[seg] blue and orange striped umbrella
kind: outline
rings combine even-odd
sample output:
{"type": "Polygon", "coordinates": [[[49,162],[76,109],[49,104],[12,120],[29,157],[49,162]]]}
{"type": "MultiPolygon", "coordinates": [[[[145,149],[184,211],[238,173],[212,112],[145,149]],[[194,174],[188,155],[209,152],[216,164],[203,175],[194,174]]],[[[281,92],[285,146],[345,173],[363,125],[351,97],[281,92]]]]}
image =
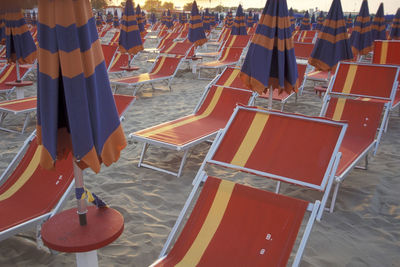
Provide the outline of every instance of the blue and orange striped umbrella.
{"type": "Polygon", "coordinates": [[[107,14],[106,19],[106,23],[111,25],[113,22],[113,15],[111,11],[110,10],[107,14]]]}
{"type": "Polygon", "coordinates": [[[142,13],[140,5],[138,4],[136,8],[137,23],[138,25],[139,31],[141,36],[144,36],[145,34],[145,30],[144,17],[142,17],[142,13]]]}
{"type": "Polygon", "coordinates": [[[142,21],[144,26],[147,25],[147,20],[146,15],[142,9],[141,14],[142,21]]]}
{"type": "Polygon", "coordinates": [[[173,25],[173,23],[171,13],[169,9],[168,9],[165,16],[165,26],[169,29],[171,29],[173,25]]]}
{"type": "Polygon", "coordinates": [[[20,64],[32,64],[36,59],[36,46],[26,23],[21,9],[15,9],[13,10],[9,10],[6,12],[4,17],[5,21],[6,47],[6,57],[9,62],[17,62],[20,64]]]}
{"type": "Polygon", "coordinates": [[[318,16],[317,19],[317,21],[316,30],[320,30],[322,29],[323,23],[325,19],[323,12],[321,11],[318,16]]]}
{"type": "Polygon", "coordinates": [[[121,27],[119,41],[119,48],[121,52],[126,53],[130,55],[136,55],[139,51],[143,50],[143,47],[140,33],[137,21],[137,17],[134,11],[132,0],[127,0],[125,6],[121,22],[121,27]]]}
{"type": "Polygon", "coordinates": [[[95,22],[89,0],[60,1],[48,0],[40,0],[39,5],[39,53],[37,99],[37,127],[38,141],[42,148],[40,162],[41,166],[47,169],[53,169],[57,159],[72,153],[78,165],[81,169],[89,167],[97,174],[100,170],[101,164],[110,165],[118,160],[122,149],[126,146],[125,136],[121,126],[110,85],[100,42],[97,34],[95,22]]]}
{"type": "Polygon", "coordinates": [[[237,9],[235,18],[231,31],[231,35],[247,35],[246,25],[245,20],[245,15],[241,4],[240,3],[237,9]]]}
{"type": "Polygon", "coordinates": [[[347,29],[349,29],[353,27],[353,19],[350,13],[348,17],[347,16],[346,25],[347,29]]]}
{"type": "Polygon", "coordinates": [[[247,18],[247,27],[253,27],[254,23],[254,18],[253,13],[254,12],[250,11],[247,18]]]}
{"type": "Polygon", "coordinates": [[[304,16],[301,21],[300,30],[311,30],[310,16],[309,15],[309,14],[307,10],[304,16]]]}
{"type": "Polygon", "coordinates": [[[98,12],[96,18],[96,26],[98,26],[98,27],[102,26],[103,22],[103,20],[102,16],[100,12],[98,12]]]}
{"type": "Polygon", "coordinates": [[[210,18],[210,14],[208,8],[206,8],[204,13],[203,14],[203,27],[205,32],[209,32],[211,31],[210,18]]]}
{"type": "Polygon", "coordinates": [[[346,27],[346,22],[344,18],[340,0],[333,0],[333,1],[328,14],[326,18],[308,62],[316,68],[316,69],[326,71],[331,70],[336,67],[337,63],[342,60],[352,59],[353,57],[346,27]]]}
{"type": "Polygon", "coordinates": [[[114,11],[113,24],[113,25],[115,28],[119,28],[120,24],[119,21],[118,12],[116,8],[114,11]]]}
{"type": "Polygon", "coordinates": [[[367,0],[363,0],[360,11],[356,19],[351,36],[350,41],[352,49],[354,55],[365,55],[372,51],[373,47],[373,43],[371,27],[371,22],[367,0]]]}
{"type": "Polygon", "coordinates": [[[386,40],[386,24],[384,14],[384,7],[382,2],[379,6],[379,7],[374,18],[373,17],[372,26],[372,39],[375,40],[386,40]]]}
{"type": "Polygon", "coordinates": [[[255,23],[258,23],[259,19],[259,13],[255,13],[254,15],[254,19],[255,23]]]}
{"type": "Polygon", "coordinates": [[[151,24],[155,24],[157,21],[157,19],[155,13],[151,13],[150,18],[149,20],[151,24]]]}
{"type": "Polygon", "coordinates": [[[232,11],[228,11],[227,15],[225,19],[225,25],[227,28],[231,28],[233,25],[233,18],[232,11]]]}
{"type": "Polygon", "coordinates": [[[317,21],[316,20],[314,12],[311,17],[311,22],[310,20],[311,28],[311,29],[315,29],[317,21]]]}
{"type": "Polygon", "coordinates": [[[288,13],[286,0],[267,0],[266,4],[252,40],[242,67],[240,76],[245,85],[257,93],[261,94],[270,88],[288,92],[297,91],[298,85],[298,74],[293,42],[291,37],[290,20],[288,13]]]}
{"type": "Polygon", "coordinates": [[[390,33],[390,39],[395,40],[400,40],[400,8],[399,8],[396,13],[395,18],[394,16],[393,20],[390,33]]]}
{"type": "Polygon", "coordinates": [[[199,12],[196,1],[194,1],[192,5],[191,15],[189,23],[188,40],[193,43],[194,43],[195,46],[200,46],[207,42],[204,29],[203,26],[203,22],[199,13],[199,12]]]}
{"type": "Polygon", "coordinates": [[[291,26],[291,28],[292,34],[295,30],[295,21],[296,21],[294,17],[294,13],[292,8],[290,8],[289,11],[289,15],[291,26]]]}
{"type": "Polygon", "coordinates": [[[0,10],[0,44],[4,44],[6,39],[5,24],[5,20],[4,15],[5,17],[4,11],[0,10]]]}
{"type": "Polygon", "coordinates": [[[32,25],[35,26],[37,25],[37,18],[36,13],[37,12],[33,11],[32,16],[32,25]]]}
{"type": "Polygon", "coordinates": [[[210,25],[213,29],[215,27],[216,23],[216,15],[213,11],[211,14],[210,12],[210,25]]]}

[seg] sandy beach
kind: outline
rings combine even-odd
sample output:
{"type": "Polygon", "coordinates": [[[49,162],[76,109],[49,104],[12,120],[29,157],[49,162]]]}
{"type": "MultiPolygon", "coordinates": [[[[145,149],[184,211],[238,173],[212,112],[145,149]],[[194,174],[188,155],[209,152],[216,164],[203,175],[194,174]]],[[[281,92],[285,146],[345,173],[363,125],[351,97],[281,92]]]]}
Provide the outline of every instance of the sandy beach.
{"type": "MultiPolygon", "coordinates": [[[[315,224],[306,247],[301,266],[400,266],[400,119],[398,109],[391,116],[387,132],[383,137],[377,155],[370,158],[369,170],[354,169],[346,178],[340,189],[334,213],[325,213],[322,221],[315,224]]],[[[180,178],[144,168],[137,167],[142,144],[128,140],[128,146],[123,151],[119,161],[108,168],[103,166],[100,173],[96,175],[90,171],[83,172],[86,186],[111,206],[123,214],[125,221],[125,230],[113,244],[98,250],[99,266],[147,266],[156,260],[169,233],[192,187],[192,182],[210,146],[210,143],[202,143],[192,150],[180,178]]],[[[192,112],[209,81],[196,79],[198,75],[192,73],[185,63],[173,81],[171,93],[164,85],[160,86],[161,90],[152,91],[149,85],[138,91],[136,103],[127,111],[122,124],[127,137],[132,132],[186,115],[192,112]]],[[[34,231],[29,231],[0,242],[0,266],[75,266],[75,255],[63,253],[51,254],[45,249],[37,249],[34,231]]],[[[35,118],[31,119],[24,135],[0,131],[0,171],[4,170],[13,158],[24,141],[35,128],[35,118]]],[[[285,111],[317,116],[322,106],[322,100],[313,92],[313,83],[308,81],[303,95],[299,97],[297,103],[292,97],[285,107],[285,111]]],[[[152,147],[148,152],[148,160],[165,168],[177,169],[183,153],[152,147]]],[[[250,175],[229,173],[225,170],[210,168],[212,173],[251,185],[268,186],[269,182],[264,179],[251,179],[250,175]]],[[[311,198],[318,194],[304,189],[283,187],[283,191],[289,195],[305,198],[311,198]]],[[[142,55],[134,63],[141,68],[138,72],[145,72],[151,63],[146,62],[146,56],[142,55]]],[[[11,117],[5,123],[19,128],[23,117],[11,117]]],[[[25,96],[36,95],[36,83],[25,91],[25,96]]],[[[72,195],[64,208],[70,208],[76,206],[72,195]]],[[[117,93],[132,94],[132,90],[120,88],[117,93]]],[[[256,104],[267,107],[267,100],[257,100],[256,104]]],[[[29,79],[35,80],[35,71],[29,75],[29,79]]],[[[274,103],[274,108],[280,109],[280,103],[274,103]]]]}

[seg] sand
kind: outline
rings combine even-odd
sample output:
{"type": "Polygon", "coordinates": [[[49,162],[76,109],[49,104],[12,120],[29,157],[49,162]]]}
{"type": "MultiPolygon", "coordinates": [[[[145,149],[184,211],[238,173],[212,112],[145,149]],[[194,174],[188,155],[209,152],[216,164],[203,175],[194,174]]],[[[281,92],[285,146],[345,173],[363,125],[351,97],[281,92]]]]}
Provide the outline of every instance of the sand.
{"type": "MultiPolygon", "coordinates": [[[[325,213],[323,220],[315,224],[303,256],[302,266],[399,266],[400,258],[400,139],[400,118],[397,111],[392,114],[387,132],[383,138],[377,154],[370,162],[369,170],[353,170],[345,180],[340,189],[335,211],[331,213],[325,213]]],[[[90,171],[83,172],[86,186],[111,206],[123,214],[125,221],[125,229],[121,236],[113,243],[98,252],[100,266],[147,266],[156,260],[169,233],[192,187],[191,183],[211,144],[204,143],[197,146],[192,150],[180,178],[137,166],[142,145],[129,140],[129,144],[123,152],[119,161],[108,168],[103,166],[100,173],[96,175],[90,171]]],[[[137,92],[138,99],[126,114],[123,127],[126,134],[191,113],[209,81],[197,80],[190,70],[179,70],[172,84],[172,93],[163,85],[161,90],[152,91],[148,86],[137,92]]],[[[73,266],[75,262],[75,255],[63,253],[51,254],[44,249],[37,249],[34,231],[29,231],[0,242],[0,266],[73,266]]],[[[0,131],[0,171],[3,171],[15,155],[22,143],[35,128],[34,118],[29,124],[26,133],[22,135],[0,131]]],[[[297,103],[292,99],[285,105],[285,111],[296,112],[308,115],[318,116],[322,101],[312,90],[312,83],[308,83],[303,95],[299,97],[297,103]]],[[[151,148],[148,153],[148,160],[166,168],[177,169],[182,154],[165,149],[151,148]]],[[[213,170],[219,175],[233,177],[251,185],[250,177],[244,174],[229,175],[222,170],[213,170]]],[[[141,55],[135,64],[141,67],[140,72],[144,72],[150,63],[145,62],[145,57],[141,55]]],[[[288,194],[307,198],[310,190],[298,189],[288,194]]],[[[75,207],[75,202],[71,194],[65,208],[75,207]]],[[[37,89],[33,86],[26,90],[26,95],[34,95],[37,89]]],[[[18,126],[21,120],[9,119],[5,123],[18,126]]],[[[132,94],[131,90],[120,88],[119,93],[132,94]]],[[[266,101],[260,100],[256,104],[263,106],[267,105],[266,101]]],[[[279,103],[274,103],[274,108],[280,109],[279,103]]],[[[266,183],[263,179],[254,184],[266,183]]],[[[30,78],[36,79],[33,73],[30,78]]]]}

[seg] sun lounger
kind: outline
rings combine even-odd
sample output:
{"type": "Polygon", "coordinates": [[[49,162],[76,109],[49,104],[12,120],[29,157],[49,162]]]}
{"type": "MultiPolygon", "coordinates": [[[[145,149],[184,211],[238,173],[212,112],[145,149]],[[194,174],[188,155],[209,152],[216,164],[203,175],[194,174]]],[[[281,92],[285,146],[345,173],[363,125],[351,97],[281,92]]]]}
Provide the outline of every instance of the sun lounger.
{"type": "MultiPolygon", "coordinates": [[[[7,65],[2,71],[0,74],[0,93],[4,93],[6,95],[6,99],[9,99],[10,95],[15,91],[15,86],[9,85],[6,83],[11,82],[16,80],[17,79],[17,75],[16,68],[15,64],[7,64],[7,65]]],[[[20,75],[22,81],[32,69],[32,65],[20,65],[20,75]]]]}
{"type": "Polygon", "coordinates": [[[119,73],[127,71],[135,71],[139,69],[140,68],[136,67],[130,66],[135,57],[131,58],[131,61],[129,55],[124,53],[116,52],[116,53],[111,63],[108,67],[108,73],[111,74],[119,73]],[[128,69],[127,67],[129,64],[130,68],[128,69]]]}
{"type": "MultiPolygon", "coordinates": [[[[28,229],[31,229],[39,225],[61,210],[63,204],[69,195],[74,186],[74,179],[71,153],[67,158],[62,159],[58,159],[54,170],[50,171],[40,167],[39,162],[41,148],[37,145],[35,132],[33,132],[25,142],[23,146],[7,168],[0,177],[0,214],[2,214],[0,222],[0,241],[28,229]]],[[[120,117],[134,101],[134,96],[115,96],[116,104],[120,117]]]]}
{"type": "Polygon", "coordinates": [[[202,165],[194,181],[194,186],[160,254],[160,259],[152,266],[174,266],[180,264],[187,266],[286,266],[291,259],[292,266],[299,266],[306,243],[316,218],[320,220],[326,193],[321,204],[318,200],[313,204],[302,200],[252,188],[208,175],[206,165],[214,165],[295,184],[314,189],[328,192],[340,157],[338,150],[346,128],[346,124],[324,119],[264,110],[258,108],[238,106],[224,129],[219,132],[202,165]],[[307,209],[311,212],[296,253],[290,257],[307,209]],[[175,238],[200,186],[204,180],[204,185],[193,209],[180,235],[175,238]],[[300,157],[305,150],[310,157],[300,157]],[[176,238],[175,244],[167,254],[169,247],[176,238]],[[310,147],[310,140],[316,141],[310,147]],[[326,136],[323,140],[317,136],[326,136]]]}
{"type": "Polygon", "coordinates": [[[217,131],[224,127],[237,103],[247,104],[252,102],[253,98],[253,93],[248,90],[237,89],[226,87],[213,86],[207,87],[198,105],[192,114],[179,119],[168,122],[158,125],[130,134],[131,138],[144,143],[142,153],[138,165],[167,173],[180,177],[189,149],[198,144],[212,138],[216,135],[217,131]],[[181,163],[177,172],[174,172],[157,167],[151,165],[143,162],[147,150],[149,145],[153,145],[179,151],[185,151],[181,163]]]}
{"type": "Polygon", "coordinates": [[[116,45],[107,45],[103,44],[101,45],[105,61],[106,67],[108,69],[115,56],[116,52],[118,48],[118,46],[116,45]]]}
{"type": "Polygon", "coordinates": [[[137,91],[141,87],[146,84],[150,84],[154,90],[153,83],[162,81],[166,81],[170,90],[171,90],[171,81],[175,76],[183,60],[183,57],[178,57],[158,56],[155,62],[148,73],[144,73],[132,76],[125,77],[113,80],[111,80],[111,84],[115,85],[117,90],[119,86],[123,86],[133,88],[133,95],[135,95],[137,91]]]}
{"type": "Polygon", "coordinates": [[[312,43],[308,43],[294,42],[295,55],[297,59],[308,60],[314,48],[314,44],[312,43]]]}
{"type": "Polygon", "coordinates": [[[300,31],[295,37],[294,41],[304,43],[315,43],[318,35],[318,31],[314,30],[302,30],[304,31],[300,31]],[[297,36],[297,40],[296,38],[297,36]]]}
{"type": "Polygon", "coordinates": [[[201,76],[201,69],[215,69],[217,70],[217,74],[219,73],[221,69],[229,65],[239,64],[243,52],[243,48],[231,47],[225,47],[221,53],[220,57],[218,59],[214,61],[204,62],[197,64],[196,68],[198,68],[198,79],[202,79],[201,76]]]}
{"type": "Polygon", "coordinates": [[[113,36],[110,40],[108,44],[109,45],[118,45],[119,43],[120,31],[116,31],[113,36]]]}
{"type": "Polygon", "coordinates": [[[215,58],[219,56],[221,56],[221,54],[224,48],[234,47],[237,48],[245,48],[249,45],[250,37],[249,35],[229,35],[229,38],[219,47],[217,51],[213,52],[204,52],[195,54],[198,56],[205,57],[210,57],[215,58]]]}

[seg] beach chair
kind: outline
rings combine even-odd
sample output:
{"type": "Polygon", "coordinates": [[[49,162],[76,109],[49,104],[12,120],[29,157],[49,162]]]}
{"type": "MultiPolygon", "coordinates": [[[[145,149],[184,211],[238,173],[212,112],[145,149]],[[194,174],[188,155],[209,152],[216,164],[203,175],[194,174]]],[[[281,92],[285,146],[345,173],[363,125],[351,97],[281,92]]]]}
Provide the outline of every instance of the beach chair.
{"type": "Polygon", "coordinates": [[[193,113],[193,114],[171,121],[142,130],[133,133],[129,135],[131,138],[144,143],[138,166],[145,167],[170,174],[175,176],[180,177],[184,165],[190,149],[194,146],[209,139],[213,138],[220,129],[224,127],[237,103],[247,104],[252,102],[254,95],[252,91],[219,86],[209,86],[205,91],[193,113]],[[144,162],[145,155],[147,150],[150,145],[184,152],[178,171],[176,172],[168,170],[145,163],[144,162]]]}
{"type": "Polygon", "coordinates": [[[130,88],[133,88],[133,95],[136,95],[137,90],[139,90],[142,86],[146,84],[150,84],[154,91],[153,83],[159,82],[166,81],[168,86],[170,90],[172,90],[171,85],[172,80],[175,76],[184,58],[182,57],[178,57],[158,56],[156,60],[153,64],[148,73],[144,73],[132,76],[129,76],[117,79],[111,80],[111,84],[115,86],[115,91],[117,91],[118,87],[122,86],[130,88]]]}
{"type": "Polygon", "coordinates": [[[245,48],[249,45],[250,37],[249,35],[229,35],[228,39],[220,46],[218,47],[217,51],[213,52],[206,52],[196,53],[197,56],[215,58],[221,56],[221,54],[224,48],[234,47],[237,48],[245,48]]]}
{"type": "Polygon", "coordinates": [[[231,29],[226,27],[224,27],[220,32],[218,39],[214,40],[210,39],[208,43],[207,41],[207,46],[220,46],[229,38],[231,29]]]}
{"type": "Polygon", "coordinates": [[[208,175],[206,171],[206,164],[221,167],[287,182],[318,190],[329,190],[335,169],[340,159],[339,147],[346,128],[346,124],[324,119],[264,110],[258,108],[238,106],[224,129],[219,132],[202,165],[194,181],[194,186],[161,252],[159,260],[152,266],[173,266],[178,263],[184,266],[286,266],[291,257],[292,266],[299,266],[313,224],[323,210],[323,202],[317,201],[310,203],[306,201],[238,184],[208,175]],[[311,212],[296,254],[290,257],[306,210],[311,212]],[[202,182],[204,184],[192,212],[178,238],[175,237],[202,182]],[[310,157],[299,157],[304,151],[310,152],[310,157]],[[175,243],[171,250],[166,254],[174,239],[175,243]],[[310,139],[317,141],[310,147],[310,139]],[[325,141],[318,137],[325,136],[325,141]]]}
{"type": "MultiPolygon", "coordinates": [[[[3,69],[1,73],[0,74],[0,93],[6,94],[5,95],[6,99],[9,99],[11,94],[16,90],[16,87],[11,85],[7,85],[8,82],[12,82],[16,80],[17,79],[17,75],[16,68],[15,64],[7,64],[3,69]]],[[[21,80],[25,79],[25,78],[32,70],[32,65],[20,65],[19,67],[21,80]]]]}
{"type": "Polygon", "coordinates": [[[130,59],[129,55],[125,53],[116,52],[114,57],[111,63],[108,67],[108,73],[110,74],[114,74],[123,72],[128,71],[134,71],[140,69],[137,67],[130,66],[134,60],[136,56],[136,55],[130,59]],[[127,67],[129,63],[130,68],[128,69],[127,67]]]}
{"type": "Polygon", "coordinates": [[[168,33],[160,39],[160,40],[155,48],[146,48],[140,52],[144,53],[159,53],[160,50],[165,47],[169,47],[174,41],[174,40],[178,38],[179,32],[171,32],[169,33],[168,33]]]}
{"type": "MultiPolygon", "coordinates": [[[[384,64],[397,65],[400,67],[400,40],[374,40],[374,46],[372,62],[374,64],[384,64]]],[[[400,105],[400,87],[398,87],[392,105],[392,109],[400,105]]],[[[400,86],[400,77],[399,75],[398,80],[400,86]]]]}
{"type": "MultiPolygon", "coordinates": [[[[74,181],[72,161],[72,154],[65,158],[58,159],[54,170],[47,170],[42,168],[39,164],[41,148],[37,145],[36,138],[36,132],[33,132],[26,140],[20,150],[7,168],[0,177],[0,214],[2,214],[0,222],[0,241],[26,230],[34,228],[42,223],[61,210],[63,204],[74,187],[74,181]]],[[[133,102],[136,97],[130,96],[117,96],[115,99],[118,112],[121,116],[133,102]]]]}
{"type": "Polygon", "coordinates": [[[36,111],[36,105],[37,97],[27,97],[22,99],[10,100],[0,102],[0,130],[11,132],[19,133],[23,134],[28,123],[30,113],[36,111]],[[25,117],[21,131],[14,130],[3,126],[3,124],[6,118],[9,114],[16,115],[25,115],[25,117]]]}
{"type": "Polygon", "coordinates": [[[314,44],[312,43],[308,43],[294,42],[294,45],[295,55],[297,59],[308,60],[314,48],[314,44]]]}
{"type": "Polygon", "coordinates": [[[201,76],[201,69],[216,69],[218,74],[220,73],[221,69],[225,68],[226,66],[231,65],[239,64],[243,52],[243,48],[241,47],[224,47],[219,58],[218,59],[214,61],[204,62],[199,63],[196,67],[198,70],[198,79],[203,79],[201,76]]]}
{"type": "Polygon", "coordinates": [[[294,41],[304,43],[315,43],[318,35],[318,31],[314,30],[305,30],[301,31],[294,37],[298,39],[294,39],[294,41]]]}
{"type": "Polygon", "coordinates": [[[113,36],[110,40],[108,44],[109,45],[114,45],[118,46],[119,43],[120,31],[116,31],[113,36]]]}
{"type": "MultiPolygon", "coordinates": [[[[193,44],[194,43],[182,41],[184,42],[173,42],[168,46],[163,47],[159,52],[161,54],[173,56],[180,56],[185,57],[185,61],[190,52],[193,47],[193,44]]],[[[156,59],[149,59],[151,60],[146,60],[149,62],[155,62],[156,59]]]]}
{"type": "Polygon", "coordinates": [[[106,66],[107,70],[110,66],[111,62],[113,62],[115,55],[118,49],[118,46],[116,45],[107,45],[103,44],[101,45],[103,53],[106,66]]]}

